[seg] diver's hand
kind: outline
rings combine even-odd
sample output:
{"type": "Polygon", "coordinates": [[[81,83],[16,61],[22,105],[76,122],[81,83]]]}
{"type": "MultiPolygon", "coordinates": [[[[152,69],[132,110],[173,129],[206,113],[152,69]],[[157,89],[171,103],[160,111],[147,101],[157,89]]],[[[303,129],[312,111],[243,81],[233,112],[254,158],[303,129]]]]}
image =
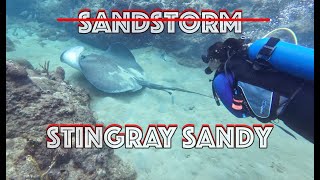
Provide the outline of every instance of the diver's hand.
{"type": "MultiPolygon", "coordinates": [[[[209,58],[205,55],[202,55],[202,61],[209,64],[210,62],[209,58]]],[[[205,72],[205,73],[209,75],[210,74],[213,72],[211,68],[209,66],[204,70],[205,72]]]]}
{"type": "Polygon", "coordinates": [[[208,67],[205,69],[205,73],[208,75],[209,75],[213,72],[210,67],[208,67]]]}
{"type": "Polygon", "coordinates": [[[207,75],[208,73],[208,75],[212,73],[213,71],[217,69],[220,64],[217,59],[211,58],[209,59],[207,56],[203,55],[202,56],[203,63],[204,62],[208,64],[208,67],[204,70],[207,75]]]}

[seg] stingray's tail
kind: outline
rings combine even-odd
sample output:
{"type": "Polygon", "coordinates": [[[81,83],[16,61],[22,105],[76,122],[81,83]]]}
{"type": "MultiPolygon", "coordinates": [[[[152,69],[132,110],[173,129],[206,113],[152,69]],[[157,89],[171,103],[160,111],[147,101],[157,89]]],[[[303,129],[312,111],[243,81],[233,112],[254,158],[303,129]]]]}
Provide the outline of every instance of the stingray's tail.
{"type": "Polygon", "coordinates": [[[141,80],[137,80],[140,85],[144,87],[146,87],[152,89],[162,90],[167,91],[165,90],[179,91],[189,93],[196,94],[207,97],[212,98],[212,97],[207,95],[196,92],[183,89],[174,87],[169,87],[157,84],[152,83],[145,81],[141,80]]]}

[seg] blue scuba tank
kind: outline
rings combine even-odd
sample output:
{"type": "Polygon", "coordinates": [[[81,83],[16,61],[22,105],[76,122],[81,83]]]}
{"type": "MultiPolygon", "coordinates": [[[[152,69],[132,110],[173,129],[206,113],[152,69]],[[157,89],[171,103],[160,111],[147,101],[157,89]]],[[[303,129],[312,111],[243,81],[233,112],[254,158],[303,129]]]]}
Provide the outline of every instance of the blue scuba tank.
{"type": "MultiPolygon", "coordinates": [[[[279,41],[275,46],[275,48],[270,57],[269,62],[273,67],[282,72],[285,72],[293,76],[307,80],[314,80],[314,49],[309,48],[289,43],[283,41],[279,41]]],[[[270,38],[264,38],[254,41],[250,46],[248,50],[249,59],[252,61],[255,61],[260,50],[263,48],[270,38]]]]}

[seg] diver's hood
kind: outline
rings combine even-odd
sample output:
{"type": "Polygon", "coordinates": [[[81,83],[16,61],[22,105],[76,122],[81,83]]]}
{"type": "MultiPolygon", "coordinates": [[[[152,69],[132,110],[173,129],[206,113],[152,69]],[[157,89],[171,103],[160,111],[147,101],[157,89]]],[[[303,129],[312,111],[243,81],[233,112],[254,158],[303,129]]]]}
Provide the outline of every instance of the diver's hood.
{"type": "Polygon", "coordinates": [[[85,50],[83,46],[75,46],[77,47],[73,47],[63,52],[60,57],[61,62],[65,63],[78,70],[81,71],[81,69],[79,65],[79,60],[81,57],[82,52],[85,50]]]}

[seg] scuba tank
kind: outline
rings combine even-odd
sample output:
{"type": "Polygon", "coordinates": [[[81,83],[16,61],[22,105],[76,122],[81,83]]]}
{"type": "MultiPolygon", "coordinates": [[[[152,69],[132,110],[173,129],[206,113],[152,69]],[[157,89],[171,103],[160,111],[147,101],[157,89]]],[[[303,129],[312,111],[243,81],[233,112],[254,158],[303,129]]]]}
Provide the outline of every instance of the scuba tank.
{"type": "Polygon", "coordinates": [[[282,41],[276,38],[264,38],[255,41],[249,46],[248,50],[248,54],[249,58],[253,63],[257,63],[258,61],[270,63],[273,67],[279,71],[288,73],[293,76],[307,80],[314,81],[314,49],[309,48],[298,45],[293,44],[282,41]]]}

